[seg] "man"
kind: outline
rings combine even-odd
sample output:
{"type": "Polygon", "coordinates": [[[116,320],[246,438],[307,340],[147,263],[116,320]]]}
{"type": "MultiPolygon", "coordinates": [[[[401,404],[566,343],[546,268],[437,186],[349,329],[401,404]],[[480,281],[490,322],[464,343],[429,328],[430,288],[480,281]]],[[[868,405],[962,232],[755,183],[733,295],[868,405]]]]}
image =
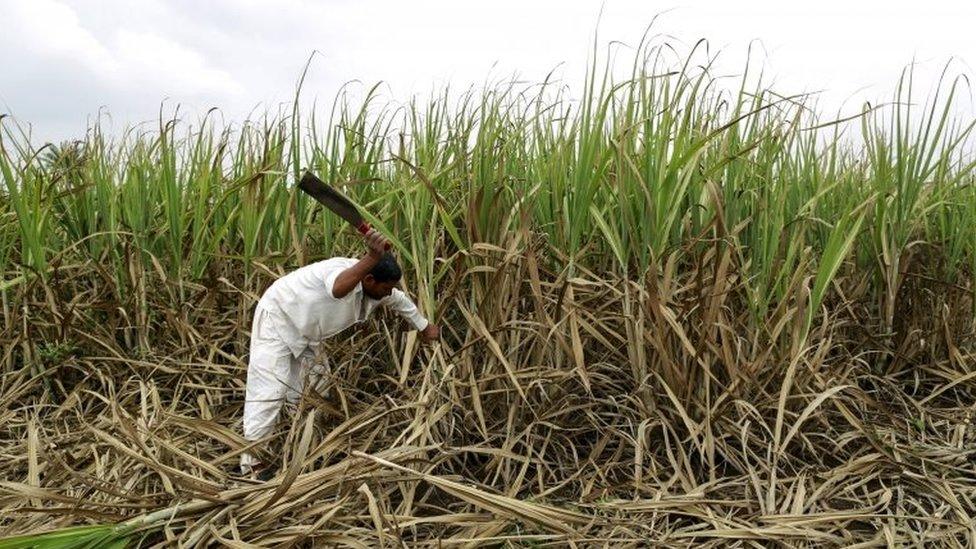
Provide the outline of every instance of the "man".
{"type": "MultiPolygon", "coordinates": [[[[338,257],[315,263],[296,270],[275,281],[263,295],[256,307],[252,328],[243,423],[244,438],[249,441],[260,440],[272,431],[284,402],[296,403],[302,393],[305,372],[320,376],[314,388],[318,390],[327,364],[313,364],[315,346],[323,340],[357,323],[364,322],[378,305],[390,306],[419,330],[424,341],[433,341],[439,338],[439,328],[426,320],[408,297],[395,287],[401,278],[401,270],[393,256],[384,250],[390,245],[383,236],[371,229],[365,236],[369,251],[362,259],[338,257]]],[[[242,474],[254,474],[263,479],[268,478],[272,470],[250,453],[243,453],[240,462],[242,474]]]]}

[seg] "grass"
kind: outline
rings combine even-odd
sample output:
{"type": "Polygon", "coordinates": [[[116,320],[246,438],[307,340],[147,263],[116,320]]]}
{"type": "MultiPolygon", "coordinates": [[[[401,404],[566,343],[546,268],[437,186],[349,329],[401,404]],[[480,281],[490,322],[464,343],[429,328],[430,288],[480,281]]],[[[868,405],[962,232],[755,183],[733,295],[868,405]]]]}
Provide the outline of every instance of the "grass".
{"type": "Polygon", "coordinates": [[[973,123],[951,117],[965,80],[946,76],[935,93],[920,104],[907,68],[890,99],[846,120],[824,119],[812,97],[777,94],[748,68],[734,87],[714,77],[702,45],[683,53],[650,38],[636,52],[627,77],[596,55],[582,85],[504,83],[458,93],[450,90],[397,107],[371,89],[358,104],[340,95],[326,118],[294,109],[224,128],[209,116],[194,124],[163,118],[158,128],[109,137],[93,126],[82,140],[37,148],[10,117],[0,120],[0,294],[5,318],[0,330],[0,416],[10,433],[0,443],[5,482],[0,483],[0,531],[34,536],[0,546],[40,543],[36,532],[78,526],[59,535],[145,545],[377,545],[640,546],[648,539],[684,546],[893,544],[962,546],[974,543],[976,437],[972,429],[976,244],[975,160],[968,154],[973,123]],[[328,344],[335,372],[325,399],[311,394],[270,445],[286,465],[272,483],[251,486],[232,472],[244,444],[239,434],[250,313],[263,288],[287,270],[331,255],[360,253],[359,237],[294,189],[304,166],[341,187],[392,240],[405,268],[405,286],[444,328],[444,342],[427,349],[389,316],[328,344]]]}

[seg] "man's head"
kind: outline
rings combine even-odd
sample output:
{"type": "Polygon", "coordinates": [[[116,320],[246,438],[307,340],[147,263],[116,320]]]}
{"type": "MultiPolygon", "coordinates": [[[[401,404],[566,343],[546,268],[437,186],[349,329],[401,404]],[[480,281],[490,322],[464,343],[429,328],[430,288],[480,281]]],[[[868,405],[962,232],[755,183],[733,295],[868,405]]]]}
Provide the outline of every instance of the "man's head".
{"type": "Polygon", "coordinates": [[[378,300],[390,295],[402,276],[402,272],[394,256],[390,253],[386,252],[379,261],[363,279],[362,284],[364,294],[371,299],[378,300]]]}

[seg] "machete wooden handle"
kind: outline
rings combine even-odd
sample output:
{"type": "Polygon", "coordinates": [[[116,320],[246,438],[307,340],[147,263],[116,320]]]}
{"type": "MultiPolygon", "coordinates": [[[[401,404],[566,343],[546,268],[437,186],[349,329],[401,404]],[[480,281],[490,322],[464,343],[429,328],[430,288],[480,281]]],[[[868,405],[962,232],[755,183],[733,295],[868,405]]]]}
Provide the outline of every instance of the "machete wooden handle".
{"type": "MultiPolygon", "coordinates": [[[[371,227],[366,221],[361,221],[357,228],[358,232],[365,236],[371,229],[371,227]]],[[[383,248],[387,251],[391,249],[391,244],[388,240],[383,248]]]]}

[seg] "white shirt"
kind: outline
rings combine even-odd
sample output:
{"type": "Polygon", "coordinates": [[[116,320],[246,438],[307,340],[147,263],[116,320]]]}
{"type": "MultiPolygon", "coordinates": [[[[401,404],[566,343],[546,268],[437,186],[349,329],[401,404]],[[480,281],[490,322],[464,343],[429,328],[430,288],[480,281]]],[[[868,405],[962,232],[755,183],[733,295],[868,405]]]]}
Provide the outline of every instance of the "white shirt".
{"type": "Polygon", "coordinates": [[[378,305],[390,306],[418,330],[425,329],[429,322],[418,310],[414,304],[401,290],[394,288],[391,294],[379,300],[372,299],[364,294],[362,284],[358,283],[352,291],[342,298],[334,298],[333,287],[336,279],[341,272],[356,264],[358,259],[338,257],[307,265],[291,272],[275,281],[264,294],[257,305],[267,310],[277,319],[276,326],[280,335],[296,357],[311,343],[317,343],[357,323],[364,322],[378,305]]]}

